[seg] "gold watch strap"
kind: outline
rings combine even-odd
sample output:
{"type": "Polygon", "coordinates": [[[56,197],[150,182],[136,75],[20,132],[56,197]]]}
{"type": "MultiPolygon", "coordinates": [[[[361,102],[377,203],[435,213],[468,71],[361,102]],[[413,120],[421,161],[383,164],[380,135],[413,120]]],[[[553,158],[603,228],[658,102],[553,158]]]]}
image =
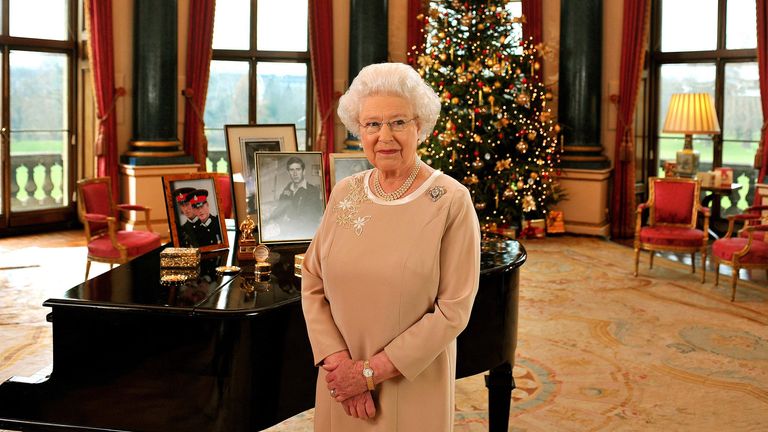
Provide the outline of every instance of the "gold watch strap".
{"type": "MultiPolygon", "coordinates": [[[[364,374],[364,376],[366,380],[367,387],[369,391],[374,391],[375,389],[374,381],[373,380],[373,376],[365,376],[364,374]]],[[[365,360],[363,364],[363,370],[370,369],[370,365],[369,360],[365,360]]]]}

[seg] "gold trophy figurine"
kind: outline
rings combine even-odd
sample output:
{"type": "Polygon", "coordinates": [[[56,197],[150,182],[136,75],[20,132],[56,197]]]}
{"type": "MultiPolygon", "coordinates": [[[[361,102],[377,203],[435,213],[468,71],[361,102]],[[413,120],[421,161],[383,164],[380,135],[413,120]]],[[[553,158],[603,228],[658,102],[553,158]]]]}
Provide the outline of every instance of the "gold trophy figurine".
{"type": "Polygon", "coordinates": [[[250,261],[254,261],[253,252],[257,244],[257,243],[253,236],[253,231],[255,228],[255,223],[249,214],[239,227],[240,233],[237,256],[239,262],[250,261]]]}

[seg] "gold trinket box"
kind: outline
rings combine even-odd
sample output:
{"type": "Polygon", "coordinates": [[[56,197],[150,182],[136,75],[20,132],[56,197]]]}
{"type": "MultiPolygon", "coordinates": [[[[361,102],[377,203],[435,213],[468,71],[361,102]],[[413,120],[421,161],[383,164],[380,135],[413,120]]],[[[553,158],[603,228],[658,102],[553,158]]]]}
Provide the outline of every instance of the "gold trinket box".
{"type": "Polygon", "coordinates": [[[269,248],[263,244],[259,245],[254,249],[253,256],[256,262],[254,266],[254,270],[256,275],[264,275],[268,276],[271,272],[271,264],[266,261],[269,256],[269,248]]]}
{"type": "Polygon", "coordinates": [[[160,252],[160,264],[161,268],[191,268],[198,267],[200,263],[200,251],[196,248],[167,248],[160,252]]]}
{"type": "Polygon", "coordinates": [[[297,277],[301,278],[302,276],[302,267],[305,255],[303,253],[301,254],[296,254],[294,257],[294,275],[297,277]]]}

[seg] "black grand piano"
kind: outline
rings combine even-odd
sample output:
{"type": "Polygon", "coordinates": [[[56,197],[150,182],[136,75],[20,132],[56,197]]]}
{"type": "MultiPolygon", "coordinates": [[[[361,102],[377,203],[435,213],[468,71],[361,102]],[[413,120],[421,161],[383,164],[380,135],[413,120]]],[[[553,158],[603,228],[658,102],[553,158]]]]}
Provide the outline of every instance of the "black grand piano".
{"type": "MultiPolygon", "coordinates": [[[[171,287],[160,283],[159,249],[68,290],[62,297],[47,300],[43,305],[52,309],[48,317],[53,329],[53,367],[50,374],[37,382],[15,377],[0,385],[0,429],[27,431],[144,431],[148,432],[199,431],[259,431],[313,407],[316,375],[300,303],[300,279],[293,274],[294,255],[306,249],[295,246],[273,247],[269,260],[274,264],[270,281],[259,282],[250,277],[246,267],[237,275],[217,275],[215,267],[233,262],[229,251],[203,255],[198,278],[171,287]]],[[[511,391],[515,387],[511,372],[516,344],[519,267],[527,260],[524,248],[516,242],[495,236],[483,240],[481,283],[468,326],[458,339],[457,379],[488,371],[490,431],[507,431],[511,391]]]]}

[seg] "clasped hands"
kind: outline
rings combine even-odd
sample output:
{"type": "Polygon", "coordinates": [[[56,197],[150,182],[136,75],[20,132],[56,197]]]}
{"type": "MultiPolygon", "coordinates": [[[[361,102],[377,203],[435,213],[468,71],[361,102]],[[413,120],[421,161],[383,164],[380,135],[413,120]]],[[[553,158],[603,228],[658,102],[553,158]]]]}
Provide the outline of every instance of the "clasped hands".
{"type": "Polygon", "coordinates": [[[327,386],[333,399],[342,404],[347,415],[357,418],[364,419],[374,418],[376,411],[375,405],[371,393],[368,389],[365,379],[362,375],[362,361],[352,361],[347,350],[329,355],[324,361],[322,367],[327,373],[326,378],[327,386]]]}

